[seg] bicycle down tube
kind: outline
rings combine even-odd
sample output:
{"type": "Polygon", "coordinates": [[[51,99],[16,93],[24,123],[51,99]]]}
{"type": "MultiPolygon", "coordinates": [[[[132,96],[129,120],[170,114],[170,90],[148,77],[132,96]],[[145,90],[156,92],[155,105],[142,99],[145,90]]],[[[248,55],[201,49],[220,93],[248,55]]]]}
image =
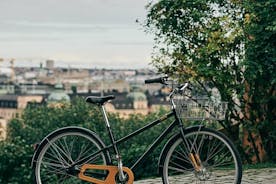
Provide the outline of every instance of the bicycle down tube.
{"type": "MultiPolygon", "coordinates": [[[[118,140],[114,140],[114,143],[107,146],[99,150],[93,154],[86,158],[78,161],[79,162],[74,163],[74,165],[79,165],[77,164],[83,163],[92,159],[98,154],[101,152],[114,148],[114,144],[117,145],[118,144],[122,143],[151,128],[157,125],[171,117],[175,115],[175,113],[176,112],[172,111],[171,112],[154,121],[135,131],[118,140]]],[[[136,169],[139,164],[143,162],[152,151],[153,150],[157,147],[162,140],[172,131],[174,127],[178,125],[180,123],[176,120],[174,120],[165,130],[162,134],[161,133],[148,148],[137,160],[130,168],[134,170],[136,169]]]]}

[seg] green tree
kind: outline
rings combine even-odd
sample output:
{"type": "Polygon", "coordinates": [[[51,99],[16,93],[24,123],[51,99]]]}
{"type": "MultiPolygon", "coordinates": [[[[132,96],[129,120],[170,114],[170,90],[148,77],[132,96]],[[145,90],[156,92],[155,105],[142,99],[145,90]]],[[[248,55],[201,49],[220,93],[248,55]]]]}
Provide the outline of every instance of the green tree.
{"type": "MultiPolygon", "coordinates": [[[[146,29],[150,32],[154,33],[156,42],[153,55],[153,65],[158,68],[160,72],[166,73],[174,76],[180,80],[188,80],[199,85],[208,93],[204,83],[211,87],[216,87],[220,92],[223,101],[229,102],[228,106],[229,110],[225,121],[220,123],[229,133],[230,136],[239,133],[232,131],[231,125],[236,122],[242,124],[245,129],[249,131],[249,137],[253,148],[252,151],[258,159],[259,149],[256,144],[254,133],[260,135],[265,142],[266,151],[269,153],[276,146],[271,142],[275,142],[275,127],[275,123],[272,124],[273,117],[275,121],[275,107],[272,107],[275,102],[275,8],[275,1],[257,1],[217,0],[162,0],[148,5],[148,16],[146,24],[146,29]],[[269,131],[269,136],[261,134],[261,132],[269,131]]],[[[248,156],[246,161],[251,161],[248,156]]]]}
{"type": "Polygon", "coordinates": [[[242,89],[243,75],[241,68],[240,61],[243,57],[243,51],[242,10],[239,3],[235,1],[211,0],[162,0],[154,4],[150,4],[147,22],[148,30],[154,32],[156,42],[153,59],[153,64],[162,72],[172,75],[181,80],[189,80],[203,88],[206,93],[210,94],[205,84],[208,83],[208,87],[216,87],[220,92],[222,100],[229,102],[229,112],[227,120],[219,123],[233,135],[238,132],[232,132],[231,123],[240,119],[237,110],[240,105],[236,97],[242,89]]]}
{"type": "MultiPolygon", "coordinates": [[[[276,157],[274,153],[276,148],[276,111],[275,107],[276,101],[276,90],[275,90],[276,74],[275,70],[276,62],[276,0],[271,0],[263,1],[259,0],[255,1],[249,0],[244,2],[245,15],[246,19],[244,29],[246,37],[245,44],[245,80],[246,78],[245,85],[244,95],[246,102],[245,106],[246,108],[246,116],[245,118],[248,122],[249,132],[253,132],[252,140],[261,140],[262,145],[259,145],[259,149],[263,147],[268,157],[272,161],[276,162],[276,157]]],[[[263,159],[257,156],[258,162],[263,159]]]]}

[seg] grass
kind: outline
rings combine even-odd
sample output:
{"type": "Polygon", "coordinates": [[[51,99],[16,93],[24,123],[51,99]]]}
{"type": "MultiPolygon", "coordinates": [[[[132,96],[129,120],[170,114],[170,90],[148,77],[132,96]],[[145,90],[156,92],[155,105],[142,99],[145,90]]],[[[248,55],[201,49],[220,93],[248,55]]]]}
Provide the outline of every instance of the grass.
{"type": "Polygon", "coordinates": [[[276,168],[276,163],[258,163],[256,164],[249,164],[243,165],[243,170],[252,169],[256,169],[271,168],[276,168]]]}

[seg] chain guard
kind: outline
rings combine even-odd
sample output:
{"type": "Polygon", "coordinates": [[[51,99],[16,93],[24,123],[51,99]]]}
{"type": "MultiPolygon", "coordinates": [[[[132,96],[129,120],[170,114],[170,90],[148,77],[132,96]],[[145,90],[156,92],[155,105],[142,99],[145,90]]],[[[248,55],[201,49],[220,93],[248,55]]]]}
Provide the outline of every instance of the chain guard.
{"type": "MultiPolygon", "coordinates": [[[[116,184],[116,176],[119,171],[118,168],[118,166],[102,165],[84,164],[81,168],[80,172],[78,175],[78,177],[82,180],[93,183],[98,184],[116,184]],[[100,170],[107,171],[108,173],[107,178],[106,176],[105,180],[102,180],[85,175],[85,172],[88,170],[100,170]]],[[[133,184],[134,180],[134,175],[132,171],[127,167],[123,167],[123,171],[128,174],[128,179],[127,184],[133,184]]]]}

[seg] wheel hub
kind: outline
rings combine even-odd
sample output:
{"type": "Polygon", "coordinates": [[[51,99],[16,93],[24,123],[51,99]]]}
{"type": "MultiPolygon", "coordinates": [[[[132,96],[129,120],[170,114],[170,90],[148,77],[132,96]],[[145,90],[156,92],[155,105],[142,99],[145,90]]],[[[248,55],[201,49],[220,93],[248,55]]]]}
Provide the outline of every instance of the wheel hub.
{"type": "Polygon", "coordinates": [[[199,171],[195,171],[195,176],[201,181],[205,181],[210,179],[212,175],[212,173],[210,169],[210,168],[203,166],[199,171]]]}
{"type": "Polygon", "coordinates": [[[80,170],[77,166],[72,166],[66,169],[66,173],[69,175],[77,176],[79,174],[80,170]]]}

